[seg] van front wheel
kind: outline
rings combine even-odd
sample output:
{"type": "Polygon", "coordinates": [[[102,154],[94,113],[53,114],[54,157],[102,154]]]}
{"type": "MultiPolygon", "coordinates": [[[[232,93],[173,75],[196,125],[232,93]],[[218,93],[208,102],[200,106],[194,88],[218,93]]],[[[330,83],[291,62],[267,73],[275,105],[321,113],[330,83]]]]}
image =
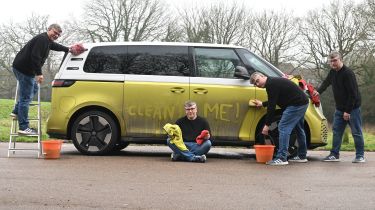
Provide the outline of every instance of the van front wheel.
{"type": "Polygon", "coordinates": [[[112,117],[105,113],[101,111],[88,111],[83,113],[76,117],[72,125],[71,133],[71,137],[73,142],[75,146],[82,154],[91,155],[102,155],[107,154],[112,151],[115,145],[118,138],[118,127],[112,117]]]}
{"type": "MultiPolygon", "coordinates": [[[[275,151],[274,149],[275,155],[276,155],[279,145],[279,136],[278,125],[281,119],[281,116],[279,115],[274,117],[269,127],[269,134],[273,141],[273,143],[275,146],[275,151]]],[[[288,157],[293,157],[297,155],[298,149],[298,144],[297,139],[296,132],[293,128],[293,130],[290,136],[289,142],[288,153],[288,157]]],[[[256,144],[265,144],[264,140],[262,138],[258,138],[261,134],[264,124],[259,128],[258,133],[256,141],[256,144]]]]}

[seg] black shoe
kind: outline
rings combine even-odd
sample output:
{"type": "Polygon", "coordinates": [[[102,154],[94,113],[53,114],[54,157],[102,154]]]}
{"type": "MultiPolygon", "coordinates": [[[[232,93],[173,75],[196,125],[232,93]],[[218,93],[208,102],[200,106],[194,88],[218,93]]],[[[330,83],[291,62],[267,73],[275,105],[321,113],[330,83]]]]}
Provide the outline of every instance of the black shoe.
{"type": "Polygon", "coordinates": [[[282,160],[278,158],[276,159],[271,160],[266,163],[268,165],[275,166],[288,165],[288,161],[286,161],[282,160]]]}
{"type": "Polygon", "coordinates": [[[340,160],[338,155],[335,155],[331,154],[329,155],[322,160],[325,162],[339,162],[340,160]]]}
{"type": "Polygon", "coordinates": [[[205,155],[200,155],[202,156],[194,156],[193,160],[191,161],[194,162],[205,163],[207,158],[206,157],[205,155]]]}
{"type": "Polygon", "coordinates": [[[177,161],[181,160],[180,155],[177,154],[173,152],[171,154],[171,160],[173,161],[177,161]]]}
{"type": "Polygon", "coordinates": [[[354,163],[365,163],[366,161],[367,160],[363,157],[357,157],[351,162],[354,163]]]}
{"type": "Polygon", "coordinates": [[[27,128],[24,130],[18,130],[18,134],[23,135],[36,135],[38,134],[36,130],[32,128],[27,128]]]}
{"type": "Polygon", "coordinates": [[[291,158],[287,161],[293,162],[304,163],[308,162],[307,158],[301,158],[298,156],[296,156],[291,158]]]}

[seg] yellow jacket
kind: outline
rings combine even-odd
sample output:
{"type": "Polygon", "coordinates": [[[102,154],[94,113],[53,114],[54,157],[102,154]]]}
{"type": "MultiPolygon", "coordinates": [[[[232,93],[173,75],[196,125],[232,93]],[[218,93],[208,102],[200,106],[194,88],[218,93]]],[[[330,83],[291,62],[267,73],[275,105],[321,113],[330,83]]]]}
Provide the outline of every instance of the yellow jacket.
{"type": "Polygon", "coordinates": [[[171,144],[175,144],[181,151],[186,151],[188,150],[186,146],[183,141],[182,134],[182,132],[179,126],[175,124],[173,124],[167,123],[163,128],[167,133],[170,138],[170,142],[171,144]]]}

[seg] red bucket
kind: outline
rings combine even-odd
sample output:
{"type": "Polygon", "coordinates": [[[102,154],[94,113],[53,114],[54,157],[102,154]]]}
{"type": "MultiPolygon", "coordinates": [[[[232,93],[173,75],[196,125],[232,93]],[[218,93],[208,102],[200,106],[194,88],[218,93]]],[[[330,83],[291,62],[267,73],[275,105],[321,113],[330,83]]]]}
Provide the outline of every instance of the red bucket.
{"type": "Polygon", "coordinates": [[[256,161],[260,163],[266,163],[268,161],[272,160],[274,152],[275,145],[254,145],[256,156],[256,161]]]}
{"type": "Polygon", "coordinates": [[[62,143],[64,141],[60,140],[45,140],[47,141],[42,141],[42,145],[43,153],[45,159],[56,159],[60,158],[60,154],[62,143]]]}

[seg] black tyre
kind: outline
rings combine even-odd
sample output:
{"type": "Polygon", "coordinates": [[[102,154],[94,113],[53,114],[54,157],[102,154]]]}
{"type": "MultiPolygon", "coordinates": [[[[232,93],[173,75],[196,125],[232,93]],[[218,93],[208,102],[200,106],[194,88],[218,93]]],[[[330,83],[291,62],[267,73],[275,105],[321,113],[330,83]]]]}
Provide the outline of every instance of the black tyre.
{"type": "Polygon", "coordinates": [[[117,142],[113,149],[113,151],[120,151],[125,148],[129,145],[129,142],[119,140],[121,141],[117,142]]]}
{"type": "MultiPolygon", "coordinates": [[[[278,125],[281,119],[281,116],[275,116],[270,126],[269,127],[269,134],[273,140],[275,147],[274,153],[275,152],[276,155],[276,153],[278,149],[279,143],[279,136],[278,125]]],[[[292,157],[296,155],[297,155],[298,148],[298,144],[295,130],[293,130],[290,136],[289,143],[288,151],[289,153],[288,157],[292,157]]],[[[260,136],[263,134],[261,134],[264,124],[260,127],[259,128],[258,135],[256,136],[260,136]]],[[[264,144],[264,142],[262,142],[262,138],[257,138],[256,140],[258,144],[264,144]]]]}
{"type": "Polygon", "coordinates": [[[83,113],[76,117],[72,125],[71,133],[71,137],[74,144],[78,151],[79,151],[83,154],[90,155],[103,155],[107,154],[112,151],[115,145],[119,135],[119,130],[117,125],[111,116],[101,111],[96,111],[92,110],[83,113]]]}

